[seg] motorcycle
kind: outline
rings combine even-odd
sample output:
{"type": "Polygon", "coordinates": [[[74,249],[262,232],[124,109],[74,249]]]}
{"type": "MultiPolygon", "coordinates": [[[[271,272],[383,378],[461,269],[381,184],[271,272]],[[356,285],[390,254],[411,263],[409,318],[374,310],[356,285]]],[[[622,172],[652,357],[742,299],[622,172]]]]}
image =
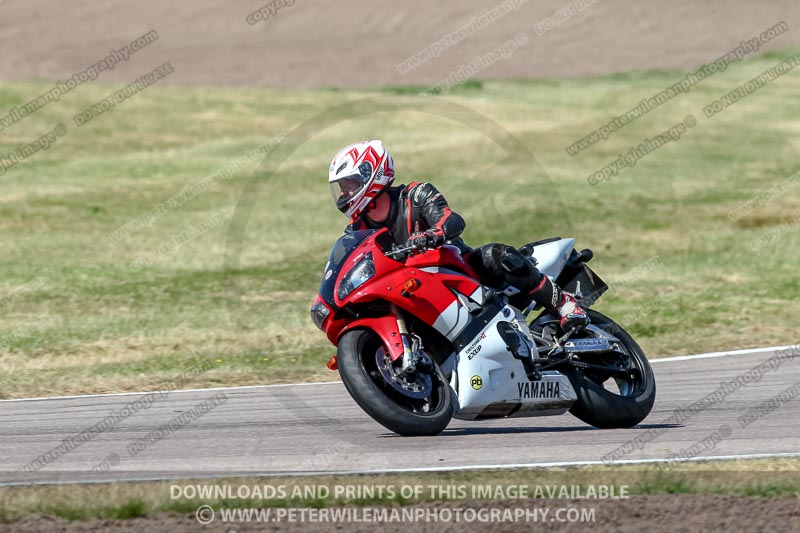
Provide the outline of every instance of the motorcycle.
{"type": "Polygon", "coordinates": [[[358,231],[345,234],[334,244],[323,273],[320,291],[311,308],[311,318],[338,350],[328,362],[329,369],[338,370],[348,393],[365,412],[389,430],[404,436],[436,435],[454,418],[465,420],[561,415],[568,411],[587,424],[601,428],[632,428],[648,415],[654,403],[656,388],[652,369],[642,349],[625,330],[603,314],[589,308],[609,288],[586,264],[593,256],[591,250],[576,251],[573,238],[551,238],[523,246],[540,271],[576,297],[591,318],[591,324],[577,331],[560,332],[559,317],[530,303],[523,310],[511,304],[525,300],[515,287],[491,288],[484,285],[454,245],[393,245],[387,229],[358,231]],[[526,322],[533,311],[542,309],[535,318],[526,322]]]}

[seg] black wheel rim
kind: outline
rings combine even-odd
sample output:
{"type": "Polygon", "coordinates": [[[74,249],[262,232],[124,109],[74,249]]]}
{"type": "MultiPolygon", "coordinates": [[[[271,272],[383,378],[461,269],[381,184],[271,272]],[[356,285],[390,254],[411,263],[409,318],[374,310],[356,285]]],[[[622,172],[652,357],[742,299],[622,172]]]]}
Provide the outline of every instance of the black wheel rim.
{"type": "Polygon", "coordinates": [[[385,366],[380,369],[379,365],[390,364],[398,370],[399,361],[392,363],[383,345],[376,343],[371,346],[367,346],[363,352],[361,359],[361,363],[373,382],[387,398],[406,411],[422,416],[433,416],[439,413],[444,401],[442,395],[447,393],[446,386],[441,379],[435,367],[425,374],[421,368],[404,378],[408,384],[418,384],[425,381],[429,382],[429,394],[423,397],[414,397],[403,393],[396,385],[388,382],[386,378],[387,373],[385,366]]]}
{"type": "Polygon", "coordinates": [[[641,357],[636,348],[632,346],[623,338],[619,334],[621,328],[612,323],[595,323],[595,325],[607,333],[616,337],[620,341],[614,343],[621,349],[622,353],[615,351],[586,356],[586,362],[593,364],[607,366],[615,371],[606,371],[591,369],[579,369],[584,375],[609,393],[625,398],[633,398],[638,396],[646,389],[648,377],[641,357]],[[617,391],[608,389],[612,381],[616,387],[617,391]]]}

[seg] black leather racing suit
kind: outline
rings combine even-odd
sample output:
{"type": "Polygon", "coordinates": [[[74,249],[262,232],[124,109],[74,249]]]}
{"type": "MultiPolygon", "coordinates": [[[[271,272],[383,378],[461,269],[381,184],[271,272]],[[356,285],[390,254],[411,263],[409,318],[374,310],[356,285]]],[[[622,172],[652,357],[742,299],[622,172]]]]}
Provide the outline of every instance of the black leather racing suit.
{"type": "Polygon", "coordinates": [[[471,250],[459,237],[465,227],[465,222],[461,216],[451,211],[443,195],[431,183],[412,183],[408,186],[404,185],[389,188],[382,194],[388,194],[390,198],[390,208],[386,221],[379,223],[372,222],[365,214],[347,227],[345,232],[370,229],[388,228],[395,243],[400,244],[405,242],[413,235],[435,227],[443,231],[445,239],[465,253],[471,250]]]}
{"type": "MultiPolygon", "coordinates": [[[[502,288],[504,281],[516,287],[525,295],[550,309],[555,308],[561,293],[524,255],[511,246],[493,243],[473,249],[466,245],[460,237],[466,224],[462,217],[451,210],[442,194],[431,183],[412,183],[389,188],[382,194],[388,194],[391,200],[389,213],[385,221],[380,223],[373,222],[365,215],[348,226],[346,232],[368,229],[388,228],[395,243],[404,244],[411,236],[432,228],[438,228],[443,231],[446,242],[459,247],[464,258],[480,277],[481,282],[491,287],[502,288]]],[[[521,301],[517,300],[514,305],[522,305],[521,301]]]]}

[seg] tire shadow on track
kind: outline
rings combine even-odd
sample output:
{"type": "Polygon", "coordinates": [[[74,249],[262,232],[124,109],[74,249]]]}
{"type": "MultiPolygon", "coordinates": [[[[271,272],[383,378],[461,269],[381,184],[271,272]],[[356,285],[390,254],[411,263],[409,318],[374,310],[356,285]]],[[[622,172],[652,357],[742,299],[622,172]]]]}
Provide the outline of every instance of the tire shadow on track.
{"type": "MultiPolygon", "coordinates": [[[[506,434],[545,433],[563,433],[581,431],[609,431],[585,425],[583,426],[549,427],[501,427],[497,428],[481,427],[471,427],[446,429],[441,433],[436,436],[436,438],[445,437],[479,435],[506,434]]],[[[629,430],[668,429],[681,428],[686,426],[679,424],[640,424],[629,430]]],[[[377,438],[408,438],[392,433],[384,433],[377,438]]]]}

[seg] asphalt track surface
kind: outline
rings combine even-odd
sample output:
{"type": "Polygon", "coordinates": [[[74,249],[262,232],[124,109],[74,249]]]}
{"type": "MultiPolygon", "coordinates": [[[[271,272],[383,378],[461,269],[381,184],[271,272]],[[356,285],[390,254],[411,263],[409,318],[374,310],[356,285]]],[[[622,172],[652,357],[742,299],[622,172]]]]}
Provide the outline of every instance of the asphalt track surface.
{"type": "Polygon", "coordinates": [[[298,474],[535,467],[608,463],[610,453],[640,437],[635,446],[628,444],[614,459],[618,462],[661,462],[677,455],[689,459],[800,456],[800,367],[797,356],[800,347],[794,346],[661,359],[654,362],[658,391],[655,407],[648,418],[634,429],[601,430],[590,427],[570,415],[471,422],[455,421],[437,437],[405,438],[394,435],[370,419],[352,401],[341,383],[246,387],[172,392],[40,468],[24,470],[25,465],[77,434],[143,397],[140,393],[0,401],[0,485],[224,476],[298,474]],[[132,455],[136,440],[182,416],[185,423],[132,455]],[[191,409],[216,396],[222,403],[190,420],[191,409]],[[689,406],[717,390],[723,392],[697,412],[687,413],[689,406]],[[744,425],[739,418],[762,405],[758,418],[744,425]],[[720,383],[739,383],[723,389],[720,383]]]}

